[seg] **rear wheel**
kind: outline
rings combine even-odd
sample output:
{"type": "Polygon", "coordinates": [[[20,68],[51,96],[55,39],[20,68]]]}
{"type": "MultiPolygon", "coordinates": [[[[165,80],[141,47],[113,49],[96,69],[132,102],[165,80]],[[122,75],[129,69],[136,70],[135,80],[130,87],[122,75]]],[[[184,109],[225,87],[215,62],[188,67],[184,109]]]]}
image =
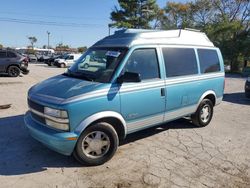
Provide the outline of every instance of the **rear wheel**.
{"type": "Polygon", "coordinates": [[[100,122],[93,125],[88,128],[82,133],[77,142],[76,147],[73,154],[76,159],[81,163],[85,165],[100,165],[111,159],[115,153],[117,149],[119,143],[118,136],[114,128],[109,124],[104,122],[100,122]]]}
{"type": "Polygon", "coordinates": [[[191,117],[193,124],[197,125],[195,126],[203,127],[209,124],[212,118],[213,114],[213,103],[208,99],[203,99],[199,106],[197,110],[191,117]]]}
{"type": "Polygon", "coordinates": [[[19,67],[15,66],[10,66],[7,71],[9,76],[12,77],[16,77],[20,75],[20,71],[19,67]]]}

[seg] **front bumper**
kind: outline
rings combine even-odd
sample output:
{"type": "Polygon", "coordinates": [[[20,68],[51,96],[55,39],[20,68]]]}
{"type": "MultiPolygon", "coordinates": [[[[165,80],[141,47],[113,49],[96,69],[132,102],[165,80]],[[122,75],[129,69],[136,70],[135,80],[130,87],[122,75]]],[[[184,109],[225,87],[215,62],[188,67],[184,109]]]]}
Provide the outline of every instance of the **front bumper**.
{"type": "Polygon", "coordinates": [[[28,66],[29,65],[21,65],[20,68],[21,72],[26,75],[27,74],[29,73],[28,66]]]}
{"type": "Polygon", "coordinates": [[[32,137],[34,138],[51,149],[55,151],[64,155],[71,155],[74,149],[75,145],[77,141],[78,135],[72,132],[59,132],[55,130],[49,128],[33,119],[30,112],[27,112],[24,117],[24,121],[32,137]]]}
{"type": "Polygon", "coordinates": [[[58,61],[55,61],[53,65],[55,66],[59,66],[60,65],[58,61]]]}

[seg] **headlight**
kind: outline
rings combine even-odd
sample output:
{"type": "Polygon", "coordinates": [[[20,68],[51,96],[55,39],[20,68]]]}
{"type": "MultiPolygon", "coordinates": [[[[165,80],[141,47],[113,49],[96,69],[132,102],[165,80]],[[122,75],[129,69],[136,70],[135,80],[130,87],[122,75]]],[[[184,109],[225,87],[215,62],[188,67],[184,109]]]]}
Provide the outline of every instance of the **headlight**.
{"type": "Polygon", "coordinates": [[[69,124],[60,123],[53,121],[52,121],[49,119],[45,119],[46,125],[47,125],[56,129],[63,130],[64,131],[68,131],[69,129],[69,124]]]}
{"type": "Polygon", "coordinates": [[[60,110],[47,107],[45,107],[44,110],[44,114],[54,117],[61,118],[68,118],[68,116],[67,111],[60,110]]]}
{"type": "Polygon", "coordinates": [[[45,117],[45,121],[46,125],[47,125],[56,129],[62,130],[64,131],[68,131],[69,129],[69,121],[67,111],[55,109],[47,107],[45,107],[44,110],[45,117]]]}

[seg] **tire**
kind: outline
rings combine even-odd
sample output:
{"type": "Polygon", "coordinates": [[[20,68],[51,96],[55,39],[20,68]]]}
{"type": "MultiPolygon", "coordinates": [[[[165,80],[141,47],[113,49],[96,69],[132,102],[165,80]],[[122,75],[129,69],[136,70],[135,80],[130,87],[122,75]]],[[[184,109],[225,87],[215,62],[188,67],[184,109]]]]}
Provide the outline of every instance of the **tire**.
{"type": "Polygon", "coordinates": [[[65,68],[67,66],[63,63],[61,63],[60,66],[60,68],[65,68]]]}
{"type": "Polygon", "coordinates": [[[99,122],[89,127],[82,133],[77,142],[76,145],[73,155],[77,161],[84,165],[91,166],[101,165],[111,159],[115,153],[118,147],[119,141],[118,136],[114,128],[110,124],[103,122],[99,122]]]}
{"type": "Polygon", "coordinates": [[[192,123],[197,126],[199,127],[203,127],[207,126],[210,122],[213,116],[213,103],[208,99],[203,99],[199,105],[199,106],[197,110],[194,114],[191,115],[192,123]]]}
{"type": "Polygon", "coordinates": [[[19,67],[15,66],[10,66],[7,71],[8,75],[11,77],[16,77],[20,75],[20,71],[19,67]]]}

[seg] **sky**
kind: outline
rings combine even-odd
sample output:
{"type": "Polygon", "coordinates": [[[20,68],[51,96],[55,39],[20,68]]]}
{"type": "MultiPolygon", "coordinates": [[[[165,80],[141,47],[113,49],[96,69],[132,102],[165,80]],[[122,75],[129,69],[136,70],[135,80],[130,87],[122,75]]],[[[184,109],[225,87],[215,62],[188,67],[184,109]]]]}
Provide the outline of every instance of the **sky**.
{"type": "MultiPolygon", "coordinates": [[[[50,45],[53,47],[60,43],[66,44],[72,47],[76,47],[85,46],[89,47],[97,41],[108,35],[108,24],[111,23],[110,14],[115,5],[118,5],[117,0],[73,0],[9,0],[5,1],[2,1],[0,7],[0,43],[6,47],[26,47],[29,43],[28,36],[34,36],[37,38],[36,47],[41,47],[48,44],[48,36],[47,31],[50,32],[50,45]],[[28,22],[30,23],[21,23],[19,22],[28,22]],[[39,22],[40,24],[33,24],[39,22]],[[50,25],[43,25],[48,24],[50,25]]],[[[167,0],[157,0],[157,2],[160,7],[164,7],[167,0]]],[[[177,0],[174,2],[184,2],[187,0],[177,0]]],[[[111,29],[112,34],[117,29],[111,29]]]]}

